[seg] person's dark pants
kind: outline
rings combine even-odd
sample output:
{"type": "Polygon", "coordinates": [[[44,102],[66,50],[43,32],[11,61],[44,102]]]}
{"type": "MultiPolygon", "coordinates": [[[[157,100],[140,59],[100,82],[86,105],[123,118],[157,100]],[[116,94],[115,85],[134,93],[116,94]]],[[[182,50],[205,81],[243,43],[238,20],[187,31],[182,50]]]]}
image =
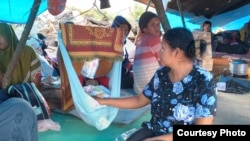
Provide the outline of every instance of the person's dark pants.
{"type": "Polygon", "coordinates": [[[0,90],[0,103],[1,103],[9,98],[9,97],[1,88],[0,90]]]}
{"type": "Polygon", "coordinates": [[[133,88],[134,80],[133,81],[133,76],[132,76],[129,74],[125,75],[122,75],[121,80],[121,89],[124,89],[133,88]]]}

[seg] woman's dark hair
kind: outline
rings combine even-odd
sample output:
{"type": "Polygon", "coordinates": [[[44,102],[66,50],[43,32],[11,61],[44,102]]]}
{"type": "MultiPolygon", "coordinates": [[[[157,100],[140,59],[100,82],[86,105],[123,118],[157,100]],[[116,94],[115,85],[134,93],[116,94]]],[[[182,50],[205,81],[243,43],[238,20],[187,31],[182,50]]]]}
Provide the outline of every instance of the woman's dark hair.
{"type": "Polygon", "coordinates": [[[205,24],[209,24],[212,28],[212,23],[209,21],[204,21],[202,26],[203,28],[205,24]]]}
{"type": "Polygon", "coordinates": [[[210,29],[211,32],[212,24],[210,21],[204,21],[202,25],[202,31],[204,31],[204,29],[203,29],[205,25],[210,25],[211,28],[210,29]]]}
{"type": "Polygon", "coordinates": [[[195,53],[195,44],[192,32],[189,30],[185,28],[179,27],[175,28],[173,28],[169,30],[163,35],[163,39],[169,44],[171,48],[176,49],[174,48],[178,48],[184,51],[186,57],[192,59],[194,59],[196,54],[195,53]]]}
{"type": "Polygon", "coordinates": [[[120,16],[116,16],[114,19],[112,24],[111,27],[120,27],[120,25],[125,24],[129,25],[128,26],[129,33],[132,27],[131,25],[124,17],[120,16]]]}

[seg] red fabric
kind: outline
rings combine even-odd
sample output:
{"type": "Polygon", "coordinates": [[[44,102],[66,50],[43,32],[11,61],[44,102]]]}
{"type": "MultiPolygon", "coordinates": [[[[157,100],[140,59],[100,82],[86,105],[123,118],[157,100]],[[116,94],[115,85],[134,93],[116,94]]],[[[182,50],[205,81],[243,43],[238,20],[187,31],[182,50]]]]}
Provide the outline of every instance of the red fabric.
{"type": "Polygon", "coordinates": [[[78,78],[80,82],[82,85],[83,87],[85,85],[84,78],[82,75],[79,75],[78,78]]]}
{"type": "Polygon", "coordinates": [[[137,43],[137,47],[135,57],[134,59],[137,60],[143,60],[147,58],[147,59],[152,57],[157,58],[158,58],[158,52],[160,51],[161,47],[160,42],[161,44],[161,40],[160,36],[150,35],[146,34],[142,34],[140,38],[137,43]]]}
{"type": "Polygon", "coordinates": [[[96,79],[99,83],[100,84],[107,88],[109,88],[109,78],[105,76],[100,77],[96,78],[96,79]]]}
{"type": "Polygon", "coordinates": [[[147,46],[153,46],[159,43],[161,43],[161,39],[160,36],[151,35],[145,34],[140,35],[144,37],[141,38],[141,45],[142,47],[147,46]]]}
{"type": "Polygon", "coordinates": [[[117,28],[96,27],[94,26],[85,26],[69,24],[60,24],[60,27],[62,31],[63,40],[66,47],[69,53],[71,58],[73,61],[78,60],[80,61],[87,60],[94,57],[101,57],[113,59],[117,59],[122,60],[122,51],[123,43],[122,45],[123,34],[122,30],[117,28]]]}

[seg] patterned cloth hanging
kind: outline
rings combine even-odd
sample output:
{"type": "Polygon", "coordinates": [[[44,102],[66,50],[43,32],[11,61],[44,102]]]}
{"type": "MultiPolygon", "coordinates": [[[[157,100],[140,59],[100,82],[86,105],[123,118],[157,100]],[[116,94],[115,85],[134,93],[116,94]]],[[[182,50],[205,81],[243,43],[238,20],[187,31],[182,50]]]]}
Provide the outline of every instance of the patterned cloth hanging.
{"type": "Polygon", "coordinates": [[[95,58],[95,57],[108,59],[111,60],[122,60],[122,54],[123,46],[122,42],[123,38],[123,33],[122,29],[116,28],[109,28],[93,26],[85,26],[70,24],[60,24],[60,29],[61,27],[63,38],[62,36],[65,46],[66,46],[72,60],[73,61],[86,61],[95,58]]]}

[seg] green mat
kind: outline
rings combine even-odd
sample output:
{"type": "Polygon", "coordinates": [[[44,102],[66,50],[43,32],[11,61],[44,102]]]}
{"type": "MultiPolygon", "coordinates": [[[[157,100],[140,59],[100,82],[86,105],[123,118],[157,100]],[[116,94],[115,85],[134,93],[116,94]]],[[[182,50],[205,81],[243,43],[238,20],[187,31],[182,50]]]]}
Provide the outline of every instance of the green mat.
{"type": "Polygon", "coordinates": [[[39,132],[39,141],[112,141],[118,136],[124,132],[134,128],[140,128],[142,122],[145,121],[149,121],[150,117],[150,113],[151,112],[147,111],[140,117],[131,123],[129,124],[124,124],[112,123],[107,129],[100,131],[98,130],[94,127],[87,125],[85,122],[78,118],[70,115],[61,114],[53,112],[52,113],[51,118],[54,122],[58,122],[61,126],[61,130],[59,131],[48,130],[44,132],[39,132]]]}

